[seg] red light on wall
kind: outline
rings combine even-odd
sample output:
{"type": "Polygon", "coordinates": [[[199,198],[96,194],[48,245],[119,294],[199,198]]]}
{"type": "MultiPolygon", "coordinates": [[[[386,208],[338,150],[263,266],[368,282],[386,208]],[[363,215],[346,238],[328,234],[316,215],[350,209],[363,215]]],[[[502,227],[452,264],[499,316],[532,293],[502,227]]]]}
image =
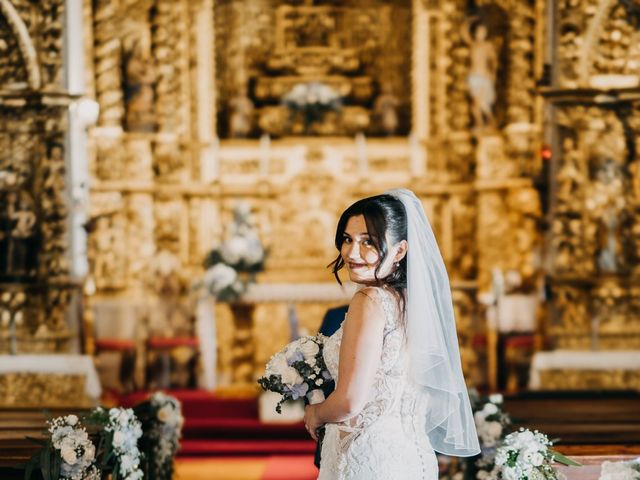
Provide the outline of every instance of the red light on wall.
{"type": "Polygon", "coordinates": [[[552,157],[552,150],[550,146],[548,145],[543,145],[541,148],[541,157],[545,160],[550,160],[552,157]]]}

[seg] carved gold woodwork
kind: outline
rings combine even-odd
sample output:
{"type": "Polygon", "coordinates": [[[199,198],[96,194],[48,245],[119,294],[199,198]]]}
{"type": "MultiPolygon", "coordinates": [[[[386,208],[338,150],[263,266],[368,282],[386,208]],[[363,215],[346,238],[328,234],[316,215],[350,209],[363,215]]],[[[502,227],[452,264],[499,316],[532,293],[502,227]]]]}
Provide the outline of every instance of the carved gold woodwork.
{"type": "MultiPolygon", "coordinates": [[[[89,259],[97,290],[94,302],[110,296],[135,297],[149,294],[149,267],[162,249],[176,257],[184,279],[199,278],[203,254],[220,240],[236,200],[247,199],[253,208],[263,242],[270,248],[266,270],[259,275],[258,282],[334,281],[325,266],[335,257],[334,230],[339,214],[356,199],[399,186],[412,187],[425,204],[459,298],[458,321],[480,330],[475,293],[489,289],[492,268],[515,269],[531,284],[539,271],[537,262],[539,205],[530,177],[538,171],[539,118],[533,87],[533,73],[541,59],[534,38],[541,18],[522,0],[494,2],[509,15],[504,29],[491,32],[505,53],[501,67],[509,81],[500,99],[500,121],[493,132],[478,132],[471,129],[468,86],[469,48],[459,33],[467,17],[465,1],[445,0],[423,7],[427,24],[424,79],[415,70],[413,28],[395,28],[396,24],[413,25],[415,2],[281,2],[271,3],[260,0],[218,2],[156,1],[100,2],[86,6],[91,29],[88,66],[101,110],[98,126],[92,130],[91,231],[89,237],[89,259]],[[388,85],[397,102],[398,133],[404,135],[420,125],[410,125],[419,85],[410,82],[428,82],[426,136],[415,143],[428,154],[426,165],[418,165],[408,137],[371,138],[380,134],[380,112],[373,116],[375,102],[388,85]],[[314,80],[327,83],[347,98],[341,112],[329,112],[309,129],[279,101],[297,83],[314,80]],[[148,69],[148,77],[122,76],[131,58],[148,69]],[[212,9],[210,33],[195,14],[206,7],[212,9]],[[265,131],[281,137],[262,141],[225,136],[252,137],[265,131]],[[144,91],[130,105],[128,82],[144,91]],[[215,68],[201,70],[197,60],[210,55],[215,68]],[[221,141],[204,142],[201,130],[224,137],[221,141]],[[352,140],[354,132],[366,132],[364,149],[352,140]],[[215,106],[208,121],[200,124],[209,112],[201,109],[207,101],[215,106]],[[306,132],[326,139],[286,136],[306,132]],[[215,92],[202,92],[208,81],[215,84],[215,92]],[[139,123],[128,121],[133,110],[139,123]]],[[[238,328],[226,304],[217,309],[220,383],[256,375],[270,355],[288,341],[284,305],[256,305],[253,326],[238,328]]],[[[298,305],[301,324],[313,334],[329,305],[298,305]]],[[[460,336],[466,371],[478,369],[469,333],[460,336]]]]}
{"type": "Polygon", "coordinates": [[[545,389],[554,390],[640,390],[640,373],[636,370],[575,370],[568,369],[564,370],[544,370],[540,371],[540,383],[545,389]]]}
{"type": "Polygon", "coordinates": [[[36,3],[22,0],[14,0],[0,4],[0,145],[0,352],[54,352],[66,350],[71,336],[65,319],[73,291],[78,288],[69,278],[67,227],[68,209],[65,196],[65,136],[67,129],[67,108],[73,99],[62,88],[64,1],[48,0],[36,3]]]}
{"type": "Polygon", "coordinates": [[[2,373],[0,377],[0,404],[3,408],[12,407],[35,407],[39,408],[48,407],[54,408],[69,407],[75,408],[92,406],[93,402],[86,396],[85,389],[86,375],[23,373],[2,373]]]}
{"type": "Polygon", "coordinates": [[[351,135],[364,131],[378,135],[382,129],[381,120],[372,110],[373,99],[386,87],[397,99],[398,129],[405,132],[409,129],[407,107],[411,99],[407,90],[410,69],[410,29],[392,29],[394,23],[410,24],[410,2],[391,4],[376,1],[363,5],[334,5],[315,2],[278,2],[274,5],[256,1],[217,3],[215,7],[215,21],[219,93],[219,109],[222,115],[222,136],[251,136],[258,131],[278,135],[351,135]],[[309,119],[281,105],[282,98],[297,85],[319,82],[332,87],[343,99],[341,108],[326,112],[320,119],[308,124],[309,119]],[[252,113],[255,104],[255,118],[252,113]]]}

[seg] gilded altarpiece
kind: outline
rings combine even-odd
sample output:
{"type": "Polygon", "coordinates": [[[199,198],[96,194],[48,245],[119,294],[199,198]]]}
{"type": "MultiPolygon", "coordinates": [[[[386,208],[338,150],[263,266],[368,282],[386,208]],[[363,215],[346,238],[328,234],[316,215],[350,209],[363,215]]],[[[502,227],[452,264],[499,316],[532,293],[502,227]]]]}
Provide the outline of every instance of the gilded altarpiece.
{"type": "MultiPolygon", "coordinates": [[[[411,187],[423,200],[450,271],[466,371],[476,370],[479,361],[471,344],[474,331],[485,329],[476,294],[491,289],[491,269],[517,270],[531,285],[540,273],[537,263],[539,203],[532,179],[540,167],[537,154],[541,124],[540,103],[532,90],[532,77],[541,73],[540,40],[541,2],[518,1],[480,2],[473,12],[460,0],[391,2],[253,1],[86,1],[88,74],[102,113],[91,135],[92,168],[90,263],[97,292],[93,303],[116,299],[135,303],[155,295],[153,276],[161,254],[176,259],[184,286],[201,275],[204,253],[223,238],[237,199],[249,201],[269,257],[258,282],[332,282],[326,266],[335,257],[334,230],[339,213],[356,199],[399,186],[411,187]],[[502,82],[495,107],[496,121],[490,129],[474,128],[469,96],[470,45],[462,33],[479,15],[498,54],[502,82]],[[289,106],[282,98],[298,85],[323,84],[341,95],[340,105],[319,111],[289,106]]],[[[285,304],[256,305],[253,328],[254,355],[252,368],[258,374],[268,357],[289,339],[285,304]]],[[[217,305],[219,364],[223,380],[234,378],[233,323],[228,307],[217,305]]],[[[298,304],[301,327],[315,332],[328,303],[298,304]]],[[[474,372],[471,382],[484,382],[481,372],[474,372]]]]}
{"type": "MultiPolygon", "coordinates": [[[[638,208],[639,148],[638,136],[640,125],[640,95],[638,71],[640,31],[628,2],[586,0],[582,2],[559,1],[555,8],[554,40],[550,50],[556,60],[548,85],[539,88],[546,101],[552,123],[552,201],[548,241],[549,263],[548,269],[552,295],[552,308],[548,332],[554,348],[578,350],[637,350],[640,346],[640,316],[638,295],[640,212],[638,208]]],[[[543,371],[544,388],[637,388],[636,372],[621,370],[602,372],[568,370],[543,371]]]]}
{"type": "Polygon", "coordinates": [[[4,353],[53,352],[66,350],[71,335],[67,325],[66,312],[74,287],[70,279],[67,257],[67,207],[65,195],[65,135],[67,128],[67,108],[72,99],[64,90],[62,82],[64,1],[51,0],[37,3],[26,1],[0,2],[0,282],[0,350],[4,353]]]}

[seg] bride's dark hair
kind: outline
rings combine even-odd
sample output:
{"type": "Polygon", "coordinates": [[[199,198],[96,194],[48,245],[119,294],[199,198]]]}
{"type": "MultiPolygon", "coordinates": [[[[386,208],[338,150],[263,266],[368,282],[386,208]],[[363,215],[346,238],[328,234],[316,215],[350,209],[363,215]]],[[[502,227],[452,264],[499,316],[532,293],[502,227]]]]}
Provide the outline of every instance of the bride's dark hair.
{"type": "MultiPolygon", "coordinates": [[[[406,211],[402,202],[392,195],[384,194],[362,199],[354,203],[343,212],[338,222],[335,238],[335,246],[340,252],[344,241],[344,233],[349,219],[354,216],[363,215],[371,241],[380,255],[380,260],[374,272],[375,284],[388,286],[396,294],[403,317],[406,307],[407,268],[407,255],[403,257],[398,266],[387,276],[383,278],[378,277],[380,268],[388,253],[387,234],[392,245],[407,239],[407,218],[406,211]]],[[[344,266],[344,262],[340,253],[339,253],[335,260],[328,265],[339,283],[342,284],[338,273],[344,266]]]]}

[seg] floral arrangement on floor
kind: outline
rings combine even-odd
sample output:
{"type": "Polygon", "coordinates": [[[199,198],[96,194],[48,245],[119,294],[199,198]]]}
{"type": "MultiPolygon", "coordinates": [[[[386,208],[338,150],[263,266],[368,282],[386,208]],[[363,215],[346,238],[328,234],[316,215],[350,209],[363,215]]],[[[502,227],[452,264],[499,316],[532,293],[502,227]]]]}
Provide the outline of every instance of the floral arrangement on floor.
{"type": "Polygon", "coordinates": [[[141,442],[141,446],[147,461],[146,478],[150,480],[170,480],[173,476],[175,455],[180,447],[180,442],[184,420],[180,402],[174,397],[157,391],[145,401],[133,407],[136,415],[141,421],[144,433],[141,442]]]}
{"type": "Polygon", "coordinates": [[[640,480],[640,458],[631,461],[613,462],[607,461],[603,462],[601,469],[601,473],[598,480],[640,480]]]}
{"type": "Polygon", "coordinates": [[[100,480],[100,472],[95,464],[96,456],[96,448],[84,427],[76,415],[68,415],[54,418],[47,422],[49,426],[47,433],[50,438],[46,441],[31,439],[43,447],[27,464],[25,472],[25,480],[31,479],[33,471],[39,468],[44,480],[100,480]]]}
{"type": "Polygon", "coordinates": [[[481,455],[470,460],[467,469],[474,474],[473,476],[467,475],[468,478],[475,478],[479,480],[486,480],[490,479],[495,466],[494,460],[497,448],[507,434],[507,430],[511,425],[511,418],[502,410],[503,404],[503,396],[500,394],[494,394],[484,399],[474,397],[474,419],[481,449],[481,455]]]}
{"type": "Polygon", "coordinates": [[[306,396],[310,403],[318,403],[324,400],[324,394],[321,388],[323,384],[332,378],[323,359],[324,336],[320,334],[316,336],[304,336],[288,344],[279,352],[272,356],[266,366],[265,375],[257,381],[263,389],[281,394],[282,398],[276,406],[276,411],[281,414],[281,404],[288,400],[295,400],[306,396]]]}
{"type": "Polygon", "coordinates": [[[503,406],[504,400],[502,394],[494,394],[487,397],[480,397],[475,390],[471,389],[469,394],[481,450],[478,456],[465,458],[460,462],[454,464],[453,472],[449,472],[450,476],[440,477],[455,480],[559,480],[565,477],[552,466],[554,462],[575,466],[581,465],[550,449],[552,443],[544,434],[523,429],[509,434],[512,424],[511,418],[504,410],[503,406]]]}
{"type": "Polygon", "coordinates": [[[100,439],[99,448],[102,458],[101,467],[103,471],[111,472],[112,480],[138,480],[144,477],[142,466],[142,455],[138,447],[138,442],[143,433],[141,423],[137,418],[132,408],[115,407],[107,410],[98,406],[90,415],[89,420],[100,428],[99,433],[100,439]]]}
{"type": "Polygon", "coordinates": [[[531,432],[529,429],[521,429],[506,436],[503,443],[496,451],[494,472],[489,478],[494,478],[508,480],[559,480],[566,477],[554,469],[552,463],[557,462],[567,465],[579,466],[580,464],[571,460],[550,448],[553,444],[546,435],[537,431],[531,432]]]}
{"type": "Polygon", "coordinates": [[[308,132],[310,127],[313,123],[321,120],[325,112],[332,110],[340,110],[342,103],[342,96],[335,89],[328,85],[314,80],[313,82],[301,83],[296,84],[288,93],[283,96],[282,103],[294,114],[301,112],[303,116],[305,132],[308,132]]]}
{"type": "Polygon", "coordinates": [[[234,218],[232,223],[229,227],[228,238],[220,245],[212,249],[207,255],[203,264],[206,270],[202,279],[194,284],[196,288],[205,288],[208,293],[222,301],[231,301],[240,297],[246,290],[249,284],[254,283],[256,274],[263,270],[267,252],[262,245],[251,214],[250,206],[246,203],[241,202],[236,205],[233,212],[234,218]]]}

